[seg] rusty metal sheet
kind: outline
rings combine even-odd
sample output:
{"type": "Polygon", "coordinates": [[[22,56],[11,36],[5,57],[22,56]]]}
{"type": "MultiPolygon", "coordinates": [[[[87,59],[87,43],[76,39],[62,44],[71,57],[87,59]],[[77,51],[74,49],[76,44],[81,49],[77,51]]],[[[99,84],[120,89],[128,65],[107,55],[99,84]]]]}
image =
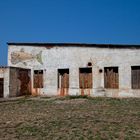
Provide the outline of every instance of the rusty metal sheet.
{"type": "Polygon", "coordinates": [[[4,93],[3,94],[4,91],[4,87],[3,89],[4,85],[4,79],[2,78],[0,78],[0,98],[2,98],[4,93]]]}

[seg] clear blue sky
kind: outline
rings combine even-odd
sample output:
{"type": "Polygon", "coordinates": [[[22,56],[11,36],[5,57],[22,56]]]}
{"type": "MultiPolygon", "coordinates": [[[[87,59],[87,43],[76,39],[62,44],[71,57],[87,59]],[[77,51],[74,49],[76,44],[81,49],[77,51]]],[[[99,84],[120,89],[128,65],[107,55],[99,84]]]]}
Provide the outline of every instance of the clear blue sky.
{"type": "Polygon", "coordinates": [[[131,44],[140,44],[140,0],[0,0],[0,57],[0,65],[7,65],[7,42],[69,42],[92,43],[131,44]]]}

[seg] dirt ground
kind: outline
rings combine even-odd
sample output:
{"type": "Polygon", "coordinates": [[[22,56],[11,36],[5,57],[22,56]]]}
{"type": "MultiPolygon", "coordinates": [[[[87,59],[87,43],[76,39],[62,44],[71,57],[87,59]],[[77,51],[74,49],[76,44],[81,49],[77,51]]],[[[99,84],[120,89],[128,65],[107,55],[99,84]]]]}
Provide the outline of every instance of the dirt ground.
{"type": "Polygon", "coordinates": [[[17,139],[24,140],[91,140],[95,139],[100,140],[100,139],[107,140],[119,139],[120,140],[140,140],[140,99],[122,99],[100,98],[72,98],[69,97],[65,98],[23,98],[4,102],[0,101],[0,140],[19,140],[17,139]]]}

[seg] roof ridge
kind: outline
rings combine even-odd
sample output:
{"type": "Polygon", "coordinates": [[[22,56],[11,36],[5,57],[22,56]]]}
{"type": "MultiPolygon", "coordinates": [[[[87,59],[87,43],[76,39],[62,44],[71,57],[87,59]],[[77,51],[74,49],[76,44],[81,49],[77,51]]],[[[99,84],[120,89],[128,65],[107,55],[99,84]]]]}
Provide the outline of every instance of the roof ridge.
{"type": "Polygon", "coordinates": [[[140,48],[140,45],[133,44],[135,45],[130,44],[126,45],[128,44],[99,44],[85,43],[34,43],[36,42],[32,43],[31,42],[29,43],[18,43],[10,42],[6,44],[10,45],[14,45],[27,46],[41,46],[46,47],[50,46],[48,47],[53,46],[59,46],[59,47],[63,46],[63,47],[65,46],[70,47],[74,46],[81,47],[92,47],[107,48],[140,48]]]}

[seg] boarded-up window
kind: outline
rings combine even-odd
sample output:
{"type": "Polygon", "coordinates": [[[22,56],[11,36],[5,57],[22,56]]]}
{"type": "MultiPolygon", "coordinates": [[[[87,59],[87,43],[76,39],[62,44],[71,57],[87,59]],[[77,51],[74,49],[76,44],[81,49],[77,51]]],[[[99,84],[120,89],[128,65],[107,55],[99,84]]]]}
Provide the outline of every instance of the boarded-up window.
{"type": "Polygon", "coordinates": [[[4,97],[3,96],[3,92],[4,80],[3,78],[0,78],[0,98],[4,97]]]}
{"type": "Polygon", "coordinates": [[[58,69],[58,88],[69,88],[69,69],[58,69]]]}
{"type": "Polygon", "coordinates": [[[140,89],[140,66],[132,66],[131,69],[131,75],[132,73],[131,77],[132,85],[132,89],[140,89]]]}
{"type": "Polygon", "coordinates": [[[119,88],[119,78],[118,67],[105,67],[104,70],[104,87],[106,88],[110,88],[115,89],[119,88]]]}
{"type": "Polygon", "coordinates": [[[92,68],[80,68],[79,71],[79,87],[83,89],[92,88],[92,68]]]}
{"type": "Polygon", "coordinates": [[[34,70],[34,88],[43,88],[43,70],[34,70]]]}

